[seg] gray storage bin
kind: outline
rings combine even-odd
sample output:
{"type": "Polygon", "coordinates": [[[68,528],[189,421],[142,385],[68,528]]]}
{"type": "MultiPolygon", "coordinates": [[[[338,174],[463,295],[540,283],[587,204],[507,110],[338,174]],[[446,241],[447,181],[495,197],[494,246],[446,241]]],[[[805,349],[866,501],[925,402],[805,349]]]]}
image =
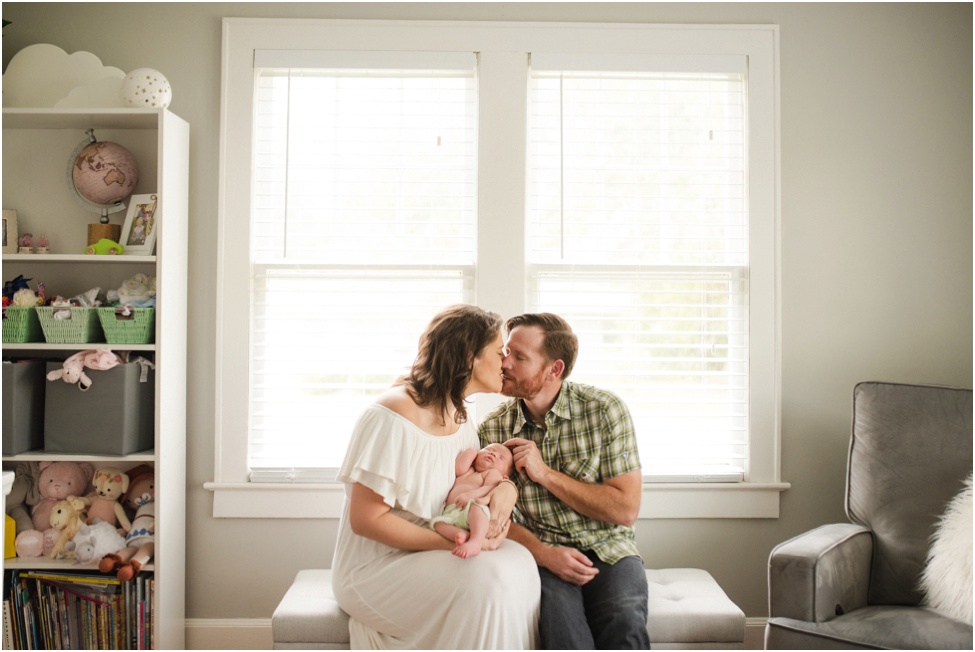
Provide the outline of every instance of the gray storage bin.
{"type": "MultiPolygon", "coordinates": [[[[68,384],[61,380],[47,381],[44,427],[44,452],[107,455],[125,455],[152,448],[154,437],[154,370],[148,368],[146,382],[139,381],[144,368],[139,363],[129,362],[104,371],[85,369],[93,384],[85,391],[80,391],[78,384],[68,384]]],[[[63,367],[58,363],[49,363],[47,371],[55,371],[63,367]]]]}
{"type": "Polygon", "coordinates": [[[2,452],[4,456],[14,455],[33,450],[40,450],[44,445],[43,434],[46,361],[26,361],[15,363],[3,362],[2,367],[2,399],[3,403],[2,430],[2,452]]]}

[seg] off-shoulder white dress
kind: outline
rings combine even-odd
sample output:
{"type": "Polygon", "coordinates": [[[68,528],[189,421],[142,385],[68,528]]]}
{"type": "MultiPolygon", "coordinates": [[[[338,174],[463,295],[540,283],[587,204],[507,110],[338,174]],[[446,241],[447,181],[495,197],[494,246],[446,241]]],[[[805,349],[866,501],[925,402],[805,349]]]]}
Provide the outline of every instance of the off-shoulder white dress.
{"type": "Polygon", "coordinates": [[[530,553],[521,545],[508,539],[496,551],[483,551],[474,558],[461,559],[444,550],[405,552],[352,533],[348,516],[352,483],[360,483],[383,497],[394,513],[425,528],[439,511],[455,478],[455,458],[462,449],[479,447],[474,423],[466,422],[454,436],[432,436],[411,422],[383,406],[370,405],[358,421],[338,477],[346,486],[346,497],[332,569],[333,588],[340,607],[350,615],[351,649],[530,649],[536,647],[540,589],[537,567],[530,553]]]}

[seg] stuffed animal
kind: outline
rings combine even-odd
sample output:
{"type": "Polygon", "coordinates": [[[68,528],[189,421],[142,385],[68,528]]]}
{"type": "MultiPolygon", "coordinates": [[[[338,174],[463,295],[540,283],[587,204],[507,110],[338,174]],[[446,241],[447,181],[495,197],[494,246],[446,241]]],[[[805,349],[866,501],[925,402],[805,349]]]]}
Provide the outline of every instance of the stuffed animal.
{"type": "Polygon", "coordinates": [[[60,309],[52,312],[53,319],[66,319],[70,318],[70,308],[75,307],[97,307],[102,305],[102,301],[98,298],[101,291],[101,287],[95,287],[70,298],[65,298],[59,294],[51,299],[50,306],[60,309]]]}
{"type": "Polygon", "coordinates": [[[38,488],[39,467],[37,462],[33,461],[18,462],[14,469],[15,475],[10,493],[6,496],[5,509],[6,514],[15,520],[16,526],[16,532],[19,533],[34,529],[33,522],[30,512],[31,508],[38,503],[41,497],[38,488]]]}
{"type": "Polygon", "coordinates": [[[97,561],[107,554],[114,553],[126,547],[125,538],[110,524],[100,521],[91,525],[85,524],[80,525],[78,532],[65,546],[68,551],[73,552],[78,562],[83,564],[97,561]]]}
{"type": "Polygon", "coordinates": [[[15,550],[18,557],[24,558],[48,556],[52,551],[60,533],[51,527],[42,532],[35,529],[31,529],[18,533],[15,539],[15,550]]]}
{"type": "Polygon", "coordinates": [[[151,307],[155,305],[156,285],[156,278],[151,278],[142,273],[137,273],[123,283],[117,291],[119,305],[131,305],[137,307],[151,307]]]}
{"type": "Polygon", "coordinates": [[[121,470],[116,468],[106,467],[95,471],[92,483],[95,489],[95,496],[89,500],[86,523],[91,525],[97,519],[107,523],[114,527],[119,524],[124,531],[128,532],[131,527],[131,524],[122,505],[119,501],[129,487],[129,476],[121,470]]]}
{"type": "Polygon", "coordinates": [[[34,307],[38,305],[36,293],[28,288],[17,290],[12,299],[12,305],[15,307],[34,307]]]}
{"type": "Polygon", "coordinates": [[[124,501],[136,509],[131,528],[126,538],[127,548],[104,556],[99,564],[99,570],[105,573],[116,572],[119,580],[126,581],[133,579],[149,561],[154,553],[155,522],[154,517],[154,473],[151,467],[138,467],[129,470],[130,480],[129,490],[124,501]]]}
{"type": "Polygon", "coordinates": [[[106,347],[97,349],[81,351],[71,356],[64,361],[62,369],[47,373],[47,380],[52,381],[60,379],[67,383],[77,383],[81,391],[86,391],[92,384],[91,378],[86,375],[83,369],[107,370],[123,362],[123,358],[106,347]]]}
{"type": "Polygon", "coordinates": [[[54,505],[59,501],[64,500],[71,496],[84,496],[88,494],[93,472],[92,464],[85,462],[60,461],[50,462],[39,462],[38,490],[41,498],[32,510],[32,516],[34,528],[42,531],[50,528],[50,515],[54,505]]]}
{"type": "Polygon", "coordinates": [[[74,553],[66,549],[66,544],[73,539],[79,530],[85,519],[85,503],[82,499],[72,496],[55,504],[51,512],[50,519],[50,526],[59,532],[59,536],[49,556],[52,560],[63,557],[74,557],[74,553]]]}
{"type": "Polygon", "coordinates": [[[15,539],[15,549],[19,557],[34,557],[50,555],[58,539],[60,533],[50,526],[50,518],[54,505],[70,496],[82,495],[86,493],[90,485],[93,469],[90,463],[59,462],[26,462],[19,464],[15,472],[15,484],[17,480],[16,472],[29,481],[26,502],[32,503],[30,524],[22,523],[27,527],[22,528],[18,524],[18,533],[15,539]]]}
{"type": "Polygon", "coordinates": [[[124,246],[110,239],[102,238],[97,242],[87,247],[84,253],[91,255],[111,255],[122,254],[124,251],[124,246]]]}
{"type": "Polygon", "coordinates": [[[22,275],[20,275],[10,281],[6,281],[3,286],[3,296],[9,300],[12,301],[14,295],[18,290],[25,289],[29,289],[28,282],[34,279],[26,278],[22,275]]]}

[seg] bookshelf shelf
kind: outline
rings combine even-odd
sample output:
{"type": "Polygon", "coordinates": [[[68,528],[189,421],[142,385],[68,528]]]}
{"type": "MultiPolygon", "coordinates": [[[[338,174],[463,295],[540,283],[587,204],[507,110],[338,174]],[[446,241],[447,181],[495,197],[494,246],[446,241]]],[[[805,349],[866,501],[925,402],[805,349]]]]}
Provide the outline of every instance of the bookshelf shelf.
{"type": "MultiPolygon", "coordinates": [[[[33,570],[64,573],[74,573],[79,572],[98,573],[97,563],[79,564],[71,560],[65,559],[52,560],[47,558],[30,558],[24,559],[15,557],[4,561],[4,570],[33,570]]],[[[143,572],[151,572],[155,570],[155,566],[152,562],[143,567],[143,572]]],[[[112,578],[112,575],[104,575],[105,578],[112,578]]]]}

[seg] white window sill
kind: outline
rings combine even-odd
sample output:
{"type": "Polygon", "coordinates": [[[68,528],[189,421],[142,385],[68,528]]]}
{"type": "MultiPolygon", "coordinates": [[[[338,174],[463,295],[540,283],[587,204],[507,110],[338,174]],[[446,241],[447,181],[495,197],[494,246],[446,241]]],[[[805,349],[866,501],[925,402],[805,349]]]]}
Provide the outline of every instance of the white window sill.
{"type": "MultiPolygon", "coordinates": [[[[640,519],[737,518],[778,518],[780,493],[790,488],[788,483],[644,483],[640,519]]],[[[227,483],[207,482],[203,488],[213,492],[213,518],[282,518],[297,519],[340,518],[344,497],[344,486],[340,484],[303,484],[227,483]]]]}

